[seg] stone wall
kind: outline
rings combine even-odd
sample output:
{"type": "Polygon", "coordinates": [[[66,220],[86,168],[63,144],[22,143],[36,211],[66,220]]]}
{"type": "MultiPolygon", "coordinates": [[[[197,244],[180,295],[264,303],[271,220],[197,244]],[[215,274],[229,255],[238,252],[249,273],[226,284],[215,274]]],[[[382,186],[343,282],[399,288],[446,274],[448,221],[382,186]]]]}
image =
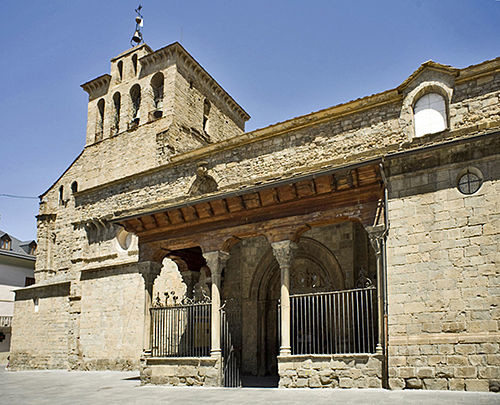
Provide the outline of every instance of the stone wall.
{"type": "MultiPolygon", "coordinates": [[[[51,231],[45,226],[40,226],[40,239],[50,241],[39,248],[40,259],[47,255],[52,257],[46,260],[54,270],[68,268],[67,253],[79,249],[84,250],[86,242],[71,224],[91,218],[104,218],[158,207],[188,199],[189,190],[195,178],[197,162],[209,153],[208,174],[216,180],[220,192],[226,192],[283,177],[294,173],[332,166],[394,150],[407,143],[411,136],[401,118],[403,103],[399,101],[375,106],[367,110],[332,117],[313,125],[293,127],[290,123],[285,131],[270,137],[265,136],[265,131],[272,132],[273,128],[257,131],[233,139],[234,147],[229,141],[199,149],[192,157],[189,152],[177,157],[176,161],[160,168],[154,158],[156,151],[155,141],[149,138],[159,130],[157,126],[167,118],[156,121],[153,126],[108,139],[101,144],[89,146],[63,176],[54,185],[43,198],[40,213],[56,215],[51,231]],[[73,196],[69,187],[74,180],[78,182],[80,192],[73,196]],[[63,185],[65,205],[58,202],[58,188],[63,185]],[[44,234],[56,231],[58,243],[52,243],[44,234]],[[123,179],[100,187],[114,178],[123,179]],[[235,143],[238,138],[242,145],[235,143]]],[[[474,81],[459,84],[460,94],[450,100],[450,111],[456,113],[455,103],[468,103],[476,108],[467,107],[467,115],[450,115],[450,128],[457,131],[466,128],[469,123],[481,123],[498,119],[497,113],[499,77],[491,75],[491,80],[478,84],[474,81]]],[[[420,76],[411,88],[425,85],[426,80],[434,82],[441,80],[448,86],[452,85],[449,78],[444,79],[439,75],[432,76],[432,71],[420,76]]],[[[102,248],[99,252],[87,253],[94,257],[105,256],[113,252],[112,246],[102,248]]],[[[442,140],[444,134],[436,137],[429,136],[419,142],[430,142],[442,140]]]]}
{"type": "Polygon", "coordinates": [[[377,355],[359,354],[346,355],[321,355],[299,356],[282,356],[278,357],[278,363],[280,379],[279,383],[279,387],[286,388],[382,388],[382,356],[377,355]]]}
{"type": "Polygon", "coordinates": [[[221,382],[220,367],[220,359],[207,357],[205,358],[157,358],[143,359],[141,366],[141,381],[144,385],[148,383],[155,384],[162,384],[174,386],[200,386],[213,387],[220,386],[221,382]]]}
{"type": "Polygon", "coordinates": [[[390,186],[389,211],[390,229],[388,242],[389,364],[390,386],[396,389],[411,388],[467,390],[488,390],[490,382],[500,379],[499,284],[498,272],[500,231],[500,169],[498,155],[487,157],[496,150],[494,144],[487,143],[466,149],[458,148],[440,153],[436,152],[428,159],[407,157],[404,163],[394,163],[391,170],[398,173],[403,166],[408,169],[389,178],[390,186]],[[456,187],[458,178],[469,166],[479,169],[485,178],[480,190],[471,195],[461,194],[456,187]],[[441,166],[423,168],[428,162],[456,162],[441,166]],[[407,168],[420,166],[421,170],[411,171],[407,168]]]}
{"type": "Polygon", "coordinates": [[[68,349],[69,343],[68,339],[69,329],[69,304],[68,300],[69,290],[69,283],[63,283],[48,287],[30,288],[16,293],[16,298],[12,330],[10,364],[12,370],[37,369],[66,369],[68,365],[68,349]]]}
{"type": "Polygon", "coordinates": [[[139,361],[143,348],[144,310],[144,281],[141,275],[137,274],[134,266],[126,266],[96,271],[87,271],[82,273],[81,290],[81,313],[79,317],[79,356],[78,363],[71,366],[75,368],[87,370],[123,370],[138,369],[139,361]]]}

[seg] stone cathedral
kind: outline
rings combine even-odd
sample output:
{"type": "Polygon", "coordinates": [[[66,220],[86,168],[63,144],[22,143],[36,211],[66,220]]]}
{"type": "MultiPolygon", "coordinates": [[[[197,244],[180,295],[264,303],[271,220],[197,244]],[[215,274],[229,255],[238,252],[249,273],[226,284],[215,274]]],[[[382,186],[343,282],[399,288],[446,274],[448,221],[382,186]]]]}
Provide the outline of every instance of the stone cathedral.
{"type": "Polygon", "coordinates": [[[480,390],[497,390],[500,377],[500,274],[500,57],[462,69],[427,61],[396,88],[245,133],[248,114],[178,42],[155,51],[143,43],[111,59],[110,72],[81,85],[89,96],[86,144],[79,156],[40,198],[35,284],[16,291],[10,369],[139,370],[142,383],[238,387],[250,378],[267,378],[280,387],[300,387],[480,390]]]}

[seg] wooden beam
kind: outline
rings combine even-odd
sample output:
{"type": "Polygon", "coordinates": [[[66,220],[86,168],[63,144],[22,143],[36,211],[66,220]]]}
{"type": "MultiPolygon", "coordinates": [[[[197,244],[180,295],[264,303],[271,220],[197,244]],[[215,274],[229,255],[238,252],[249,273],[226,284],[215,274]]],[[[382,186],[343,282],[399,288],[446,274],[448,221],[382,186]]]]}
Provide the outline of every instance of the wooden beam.
{"type": "Polygon", "coordinates": [[[244,203],[245,209],[252,209],[256,208],[261,207],[261,201],[260,203],[259,193],[250,193],[242,196],[243,201],[244,203]]]}
{"type": "Polygon", "coordinates": [[[291,201],[297,199],[297,194],[295,188],[293,184],[288,184],[277,187],[278,197],[280,202],[286,202],[291,201]]]}
{"type": "Polygon", "coordinates": [[[168,217],[163,213],[156,213],[152,215],[155,219],[159,227],[164,227],[169,225],[168,217]]]}
{"type": "Polygon", "coordinates": [[[182,213],[186,222],[189,222],[197,220],[199,218],[197,214],[197,212],[195,208],[191,206],[187,206],[181,208],[182,213]]]}
{"type": "Polygon", "coordinates": [[[245,208],[243,204],[242,198],[239,196],[236,196],[232,197],[228,197],[225,199],[229,210],[231,213],[243,211],[245,208]]]}
{"type": "Polygon", "coordinates": [[[313,180],[307,179],[309,180],[304,180],[297,183],[296,184],[296,188],[298,197],[301,198],[312,196],[316,194],[316,193],[313,180]]]}
{"type": "MultiPolygon", "coordinates": [[[[375,207],[382,194],[382,190],[379,184],[375,184],[356,189],[352,189],[334,193],[318,195],[318,196],[296,200],[272,206],[240,211],[230,212],[222,216],[201,218],[191,223],[185,223],[173,225],[162,229],[148,230],[138,234],[140,237],[149,240],[177,234],[203,232],[215,229],[243,224],[247,224],[291,216],[312,214],[313,216],[322,217],[322,211],[350,207],[356,207],[357,213],[363,210],[363,204],[370,204],[375,200],[375,207]]],[[[362,213],[356,215],[359,217],[365,215],[362,213]]]]}
{"type": "Polygon", "coordinates": [[[179,209],[175,209],[167,212],[170,221],[172,225],[182,224],[186,223],[185,222],[179,209]]]}
{"type": "Polygon", "coordinates": [[[332,176],[330,175],[326,175],[320,177],[314,178],[314,181],[317,194],[323,194],[331,192],[333,189],[332,176]]]}
{"type": "Polygon", "coordinates": [[[209,203],[201,203],[194,205],[195,210],[196,209],[197,214],[200,219],[204,219],[213,217],[213,213],[211,209],[211,207],[209,203]]]}
{"type": "Polygon", "coordinates": [[[219,199],[221,200],[215,200],[210,202],[210,206],[215,217],[216,216],[223,215],[227,213],[228,213],[228,209],[226,203],[224,199],[219,199]]]}
{"type": "Polygon", "coordinates": [[[261,202],[263,207],[274,205],[279,203],[279,200],[277,195],[277,191],[273,188],[268,188],[270,189],[264,189],[259,191],[261,202]]]}
{"type": "Polygon", "coordinates": [[[218,228],[211,228],[211,223],[200,226],[195,230],[189,229],[166,232],[159,235],[148,235],[140,236],[140,243],[153,249],[160,248],[167,250],[172,250],[195,246],[222,246],[224,242],[235,237],[242,239],[259,236],[274,235],[278,240],[280,235],[300,234],[303,230],[305,225],[309,227],[319,227],[352,220],[360,221],[364,224],[371,224],[377,208],[377,201],[370,201],[347,207],[339,207],[319,212],[260,221],[253,223],[232,225],[226,222],[218,228]]]}

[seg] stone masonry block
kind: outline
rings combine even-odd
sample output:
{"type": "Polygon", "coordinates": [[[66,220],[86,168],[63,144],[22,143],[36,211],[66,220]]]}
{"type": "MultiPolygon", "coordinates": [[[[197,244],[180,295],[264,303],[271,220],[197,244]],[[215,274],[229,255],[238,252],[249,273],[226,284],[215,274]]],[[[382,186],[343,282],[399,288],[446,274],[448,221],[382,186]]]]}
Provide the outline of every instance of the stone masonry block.
{"type": "Polygon", "coordinates": [[[488,392],[489,390],[489,381],[487,380],[473,379],[466,379],[465,382],[465,387],[467,391],[483,391],[488,392]]]}

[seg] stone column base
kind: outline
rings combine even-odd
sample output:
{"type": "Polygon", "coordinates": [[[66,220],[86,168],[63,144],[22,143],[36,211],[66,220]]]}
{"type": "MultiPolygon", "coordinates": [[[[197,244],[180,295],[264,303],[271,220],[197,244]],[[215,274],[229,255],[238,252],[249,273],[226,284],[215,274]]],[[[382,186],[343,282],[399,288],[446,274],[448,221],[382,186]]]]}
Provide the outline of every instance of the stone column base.
{"type": "Polygon", "coordinates": [[[220,373],[221,363],[220,358],[205,357],[201,358],[151,358],[143,357],[141,360],[140,376],[142,384],[162,384],[174,386],[204,386],[211,387],[220,386],[220,373]]]}

